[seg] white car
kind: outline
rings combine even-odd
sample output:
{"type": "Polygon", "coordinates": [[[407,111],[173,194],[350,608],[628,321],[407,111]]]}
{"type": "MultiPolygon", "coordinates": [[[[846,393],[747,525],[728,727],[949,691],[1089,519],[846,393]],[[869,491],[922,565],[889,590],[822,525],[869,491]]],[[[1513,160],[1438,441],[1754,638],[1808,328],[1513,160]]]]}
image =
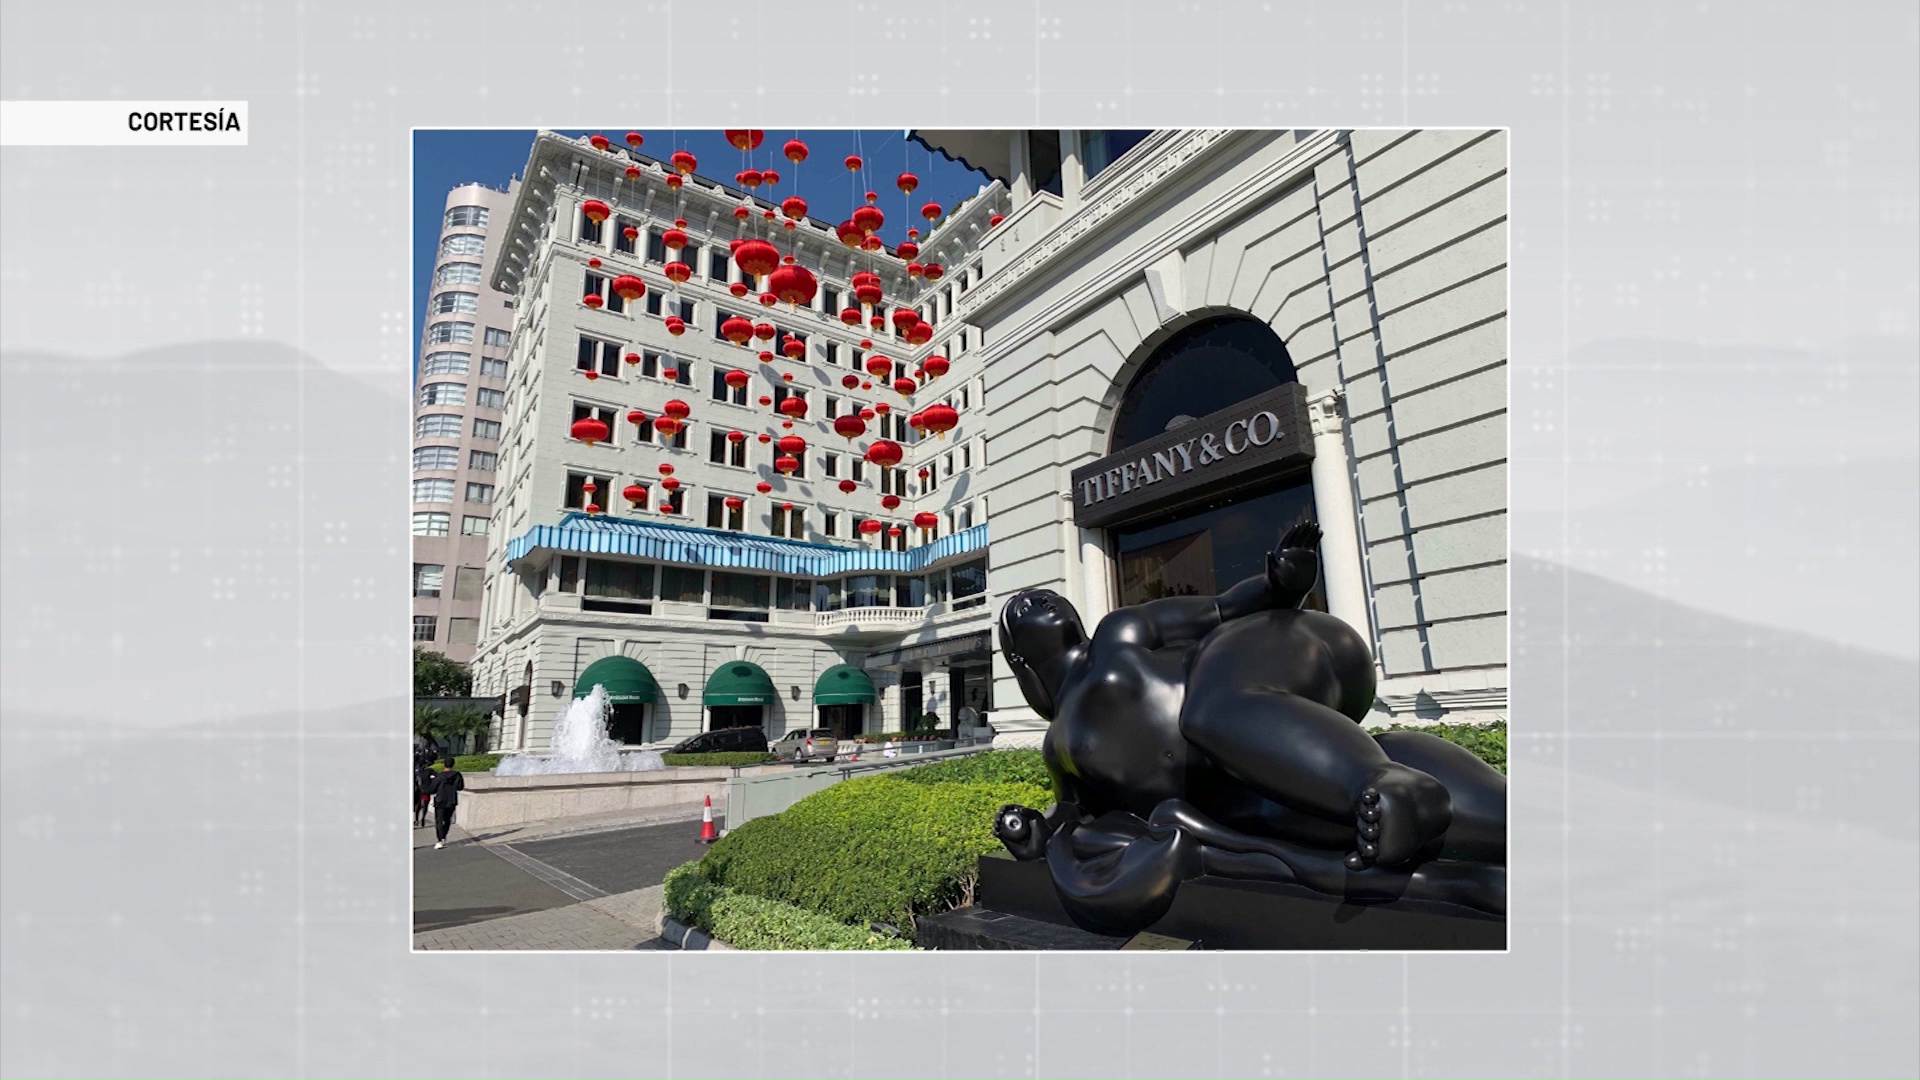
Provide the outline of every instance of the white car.
{"type": "Polygon", "coordinates": [[[829,729],[796,729],[788,733],[772,745],[771,750],[778,761],[792,761],[797,763],[814,760],[832,761],[837,753],[837,739],[829,729]]]}

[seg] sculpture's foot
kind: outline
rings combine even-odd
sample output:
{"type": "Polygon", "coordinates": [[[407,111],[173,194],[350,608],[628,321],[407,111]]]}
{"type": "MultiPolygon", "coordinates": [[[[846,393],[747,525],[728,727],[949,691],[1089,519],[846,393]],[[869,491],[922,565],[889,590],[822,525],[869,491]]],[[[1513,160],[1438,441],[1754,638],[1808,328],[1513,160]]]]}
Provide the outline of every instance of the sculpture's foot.
{"type": "Polygon", "coordinates": [[[1355,804],[1356,849],[1346,857],[1345,864],[1350,870],[1361,870],[1376,864],[1389,867],[1404,865],[1445,833],[1451,818],[1451,800],[1445,787],[1428,774],[1396,763],[1383,766],[1362,790],[1355,804]]]}
{"type": "Polygon", "coordinates": [[[1053,832],[1040,811],[1014,804],[1005,804],[995,813],[994,832],[1014,858],[1023,861],[1040,859],[1045,856],[1047,844],[1053,832]]]}

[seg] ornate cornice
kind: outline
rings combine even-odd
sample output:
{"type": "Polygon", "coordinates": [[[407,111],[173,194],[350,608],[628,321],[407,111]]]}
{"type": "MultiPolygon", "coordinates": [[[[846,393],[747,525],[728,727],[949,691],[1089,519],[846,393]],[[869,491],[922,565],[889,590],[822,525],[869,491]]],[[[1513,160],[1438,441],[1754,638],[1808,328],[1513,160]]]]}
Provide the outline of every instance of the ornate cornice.
{"type": "Polygon", "coordinates": [[[1312,433],[1314,437],[1341,432],[1345,427],[1344,393],[1338,389],[1332,389],[1307,403],[1312,433]]]}

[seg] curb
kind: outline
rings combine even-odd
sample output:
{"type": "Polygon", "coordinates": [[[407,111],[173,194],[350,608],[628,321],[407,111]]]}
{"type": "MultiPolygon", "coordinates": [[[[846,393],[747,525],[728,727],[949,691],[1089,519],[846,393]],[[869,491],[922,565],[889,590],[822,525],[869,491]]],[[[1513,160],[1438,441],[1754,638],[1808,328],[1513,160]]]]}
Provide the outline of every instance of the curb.
{"type": "Polygon", "coordinates": [[[685,925],[670,916],[663,914],[660,921],[659,936],[677,949],[684,951],[737,951],[731,946],[718,941],[702,931],[685,925]]]}

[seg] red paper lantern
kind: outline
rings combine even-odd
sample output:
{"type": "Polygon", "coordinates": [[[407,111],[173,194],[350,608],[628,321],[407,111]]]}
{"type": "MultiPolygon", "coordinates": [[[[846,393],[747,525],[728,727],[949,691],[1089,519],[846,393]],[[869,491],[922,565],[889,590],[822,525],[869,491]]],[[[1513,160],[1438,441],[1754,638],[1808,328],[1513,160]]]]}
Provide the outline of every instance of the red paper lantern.
{"type": "Polygon", "coordinates": [[[885,218],[883,213],[878,207],[870,205],[863,205],[855,209],[851,215],[851,219],[855,226],[867,235],[872,235],[883,227],[885,218]]]}
{"type": "Polygon", "coordinates": [[[673,418],[662,416],[654,422],[654,429],[662,435],[671,436],[677,433],[681,427],[680,421],[673,418]]]}
{"type": "Polygon", "coordinates": [[[864,407],[859,410],[859,415],[862,420],[871,420],[875,418],[876,413],[874,408],[870,407],[864,407]]]}
{"type": "Polygon", "coordinates": [[[596,293],[589,293],[582,298],[582,303],[592,309],[598,309],[603,305],[604,301],[602,297],[596,293]]]}
{"type": "Polygon", "coordinates": [[[677,420],[683,420],[690,415],[690,408],[687,402],[677,399],[673,399],[666,402],[662,411],[668,416],[677,420]]]}
{"type": "Polygon", "coordinates": [[[928,511],[921,511],[914,516],[913,523],[922,530],[930,530],[936,527],[939,519],[937,515],[928,511]]]}
{"type": "Polygon", "coordinates": [[[674,381],[677,377],[677,369],[673,367],[663,367],[661,370],[661,376],[665,379],[674,381]]]}
{"type": "Polygon", "coordinates": [[[599,376],[597,370],[592,369],[588,369],[583,372],[584,377],[590,381],[595,381],[599,376]]]}
{"type": "Polygon", "coordinates": [[[880,438],[869,445],[864,455],[867,461],[881,467],[889,467],[897,465],[904,456],[903,448],[895,441],[880,438]]]}
{"type": "Polygon", "coordinates": [[[665,264],[662,271],[664,276],[676,284],[684,283],[690,279],[692,274],[692,268],[686,263],[675,259],[665,264]]]}
{"type": "Polygon", "coordinates": [[[782,455],[775,458],[773,465],[775,469],[783,475],[788,475],[799,467],[799,461],[794,457],[782,455]]]}
{"type": "Polygon", "coordinates": [[[835,229],[836,236],[844,246],[857,249],[861,246],[864,236],[859,228],[850,219],[842,222],[835,229]]]}
{"type": "Polygon", "coordinates": [[[755,278],[763,277],[772,273],[780,264],[779,252],[769,242],[755,238],[749,238],[733,252],[735,261],[743,273],[755,278]]]}
{"type": "MultiPolygon", "coordinates": [[[[783,372],[781,376],[782,381],[790,383],[794,380],[794,375],[790,372],[783,372]]],[[[790,347],[799,343],[793,339],[789,339],[783,346],[783,351],[788,351],[790,347]]]]}
{"type": "MultiPolygon", "coordinates": [[[[750,217],[751,213],[750,207],[744,205],[734,207],[733,216],[739,221],[744,221],[750,217]]],[[[733,243],[731,250],[737,250],[738,244],[744,242],[744,240],[740,240],[733,243]]]]}
{"type": "Polygon", "coordinates": [[[743,316],[732,315],[722,322],[721,327],[722,336],[735,344],[743,345],[752,338],[754,331],[754,324],[743,316]]]}
{"type": "Polygon", "coordinates": [[[913,379],[906,377],[895,379],[892,385],[893,390],[904,397],[910,397],[918,387],[913,379]]]}
{"type": "Polygon", "coordinates": [[[856,490],[858,486],[855,481],[848,479],[841,479],[838,484],[839,489],[842,493],[846,493],[850,494],[856,490]]]}
{"type": "Polygon", "coordinates": [[[866,424],[857,414],[843,414],[833,419],[833,430],[850,441],[855,438],[864,435],[866,430],[866,424]]]}
{"type": "Polygon", "coordinates": [[[736,180],[744,187],[749,189],[756,188],[763,181],[763,175],[759,170],[748,168],[736,174],[736,180]]]}
{"type": "Polygon", "coordinates": [[[769,290],[780,300],[792,306],[809,305],[817,292],[818,284],[813,274],[804,267],[791,262],[781,264],[769,277],[769,290]]]}
{"type": "Polygon", "coordinates": [[[778,303],[778,298],[773,292],[762,292],[758,298],[758,301],[762,306],[771,308],[778,303]]]}
{"type": "Polygon", "coordinates": [[[862,159],[857,155],[848,155],[844,160],[844,164],[848,171],[856,171],[862,166],[862,159]]]}
{"type": "Polygon", "coordinates": [[[645,294],[646,287],[643,281],[637,275],[623,274],[613,278],[612,287],[613,291],[627,301],[637,300],[645,294]]]}
{"type": "Polygon", "coordinates": [[[920,276],[924,269],[921,263],[914,261],[907,263],[906,269],[909,276],[916,278],[920,276]]]}
{"type": "MultiPolygon", "coordinates": [[[[905,260],[910,260],[916,258],[920,251],[919,245],[911,240],[900,243],[895,250],[897,257],[905,260]]],[[[909,264],[909,273],[916,273],[915,264],[909,264]]]]}
{"type": "Polygon", "coordinates": [[[780,505],[780,509],[784,511],[792,511],[795,505],[789,501],[783,501],[780,505]]]}
{"type": "Polygon", "coordinates": [[[860,310],[854,307],[848,307],[841,310],[839,315],[840,321],[849,326],[855,326],[859,324],[862,318],[860,310]]]}
{"type": "Polygon", "coordinates": [[[590,220],[596,223],[604,222],[611,215],[611,209],[606,202],[596,199],[587,199],[581,205],[582,212],[590,220]]]}
{"type": "Polygon", "coordinates": [[[793,455],[797,456],[805,451],[807,447],[806,440],[798,435],[787,435],[781,437],[774,446],[781,454],[793,455]]]}
{"type": "Polygon", "coordinates": [[[996,227],[1004,220],[1004,215],[999,213],[995,213],[989,216],[989,228],[996,227]]]}
{"type": "Polygon", "coordinates": [[[804,418],[807,411],[807,405],[804,398],[797,396],[788,396],[781,401],[778,408],[779,412],[789,417],[797,419],[804,418]]]}
{"type": "Polygon", "coordinates": [[[770,363],[773,359],[773,353],[768,350],[762,350],[757,353],[757,359],[763,363],[770,363]]]}
{"type": "Polygon", "coordinates": [[[676,507],[669,501],[663,501],[659,508],[659,512],[664,515],[672,515],[678,512],[676,507]]]}
{"type": "Polygon", "coordinates": [[[584,512],[590,515],[594,515],[600,513],[602,509],[597,503],[591,502],[587,502],[583,508],[584,512]]]}
{"type": "Polygon", "coordinates": [[[660,481],[660,486],[665,490],[671,492],[677,490],[680,486],[680,481],[675,478],[669,477],[660,481]]]}
{"type": "Polygon", "coordinates": [[[643,410],[636,408],[628,411],[626,418],[629,422],[637,426],[646,421],[646,415],[643,410]]]}
{"type": "Polygon", "coordinates": [[[762,174],[764,183],[770,186],[779,183],[780,175],[775,169],[765,169],[762,174]]]}
{"type": "Polygon", "coordinates": [[[942,209],[939,203],[930,201],[922,205],[920,212],[922,217],[931,222],[940,217],[942,213],[942,209]]]}
{"type": "Polygon", "coordinates": [[[624,170],[624,175],[627,180],[635,180],[639,178],[641,174],[640,168],[636,165],[632,164],[628,164],[624,170]]]}
{"type": "Polygon", "coordinates": [[[630,365],[639,363],[642,358],[640,354],[636,352],[628,352],[623,356],[623,361],[630,365]]]}
{"type": "Polygon", "coordinates": [[[758,434],[757,439],[762,444],[767,444],[771,442],[772,437],[769,433],[763,432],[758,434]]]}
{"type": "Polygon", "coordinates": [[[769,395],[761,395],[758,399],[759,404],[764,407],[772,404],[772,397],[769,395]]]}
{"type": "Polygon", "coordinates": [[[864,362],[864,369],[876,379],[883,378],[892,372],[893,361],[883,355],[875,353],[869,355],[864,362]]]}
{"type": "Polygon", "coordinates": [[[637,239],[639,232],[637,227],[629,225],[622,228],[622,234],[627,240],[631,241],[637,239]]]}
{"type": "Polygon", "coordinates": [[[959,415],[956,409],[944,403],[936,402],[921,412],[923,427],[940,437],[957,426],[959,415]]]}
{"type": "Polygon", "coordinates": [[[642,145],[643,141],[643,136],[639,133],[635,131],[628,131],[625,136],[625,140],[628,145],[636,148],[642,145]]]}
{"type": "Polygon", "coordinates": [[[680,150],[671,154],[669,160],[679,175],[684,176],[692,174],[697,167],[697,158],[690,152],[680,150]]]}
{"type": "Polygon", "coordinates": [[[677,221],[675,226],[663,231],[662,236],[662,243],[665,248],[676,253],[686,245],[689,239],[688,235],[684,230],[683,221],[677,221]]]}
{"type": "Polygon", "coordinates": [[[878,413],[883,415],[889,413],[891,407],[888,402],[877,402],[873,407],[878,413]]]}
{"type": "Polygon", "coordinates": [[[738,497],[728,496],[723,499],[723,505],[730,509],[736,509],[744,506],[744,500],[738,497]]]}
{"type": "Polygon", "coordinates": [[[589,136],[589,142],[595,149],[604,151],[608,149],[610,145],[610,140],[602,134],[595,134],[589,136]]]}
{"type": "Polygon", "coordinates": [[[887,494],[882,496],[880,502],[883,508],[890,511],[896,508],[900,505],[901,500],[899,496],[892,494],[887,494]]]}
{"type": "Polygon", "coordinates": [[[678,337],[684,334],[686,327],[683,319],[677,315],[669,315],[663,320],[665,328],[670,335],[678,337]]]}
{"type": "MultiPolygon", "coordinates": [[[[668,174],[664,179],[665,184],[673,191],[679,191],[683,184],[683,176],[677,174],[668,174]]],[[[663,509],[663,512],[672,512],[669,510],[663,509]]]]}
{"type": "Polygon", "coordinates": [[[950,370],[950,362],[943,356],[936,354],[930,356],[924,361],[923,366],[929,377],[936,380],[950,370]]]}
{"type": "Polygon", "coordinates": [[[725,373],[723,380],[727,386],[735,388],[743,388],[749,384],[751,376],[746,371],[739,369],[733,369],[725,373]]]}
{"type": "Polygon", "coordinates": [[[852,374],[847,374],[842,377],[840,381],[842,386],[847,389],[852,389],[857,387],[859,383],[858,377],[852,374]]]}
{"type": "Polygon", "coordinates": [[[882,316],[876,314],[871,317],[869,323],[872,329],[877,331],[884,330],[885,326],[885,322],[882,316]]]}
{"type": "Polygon", "coordinates": [[[891,537],[898,538],[903,534],[903,530],[898,526],[889,526],[886,533],[891,537]]]}
{"type": "Polygon", "coordinates": [[[763,341],[771,340],[777,334],[777,329],[772,323],[762,322],[755,325],[753,329],[754,336],[763,341]]]}
{"type": "Polygon", "coordinates": [[[755,486],[757,491],[762,494],[767,494],[772,490],[772,486],[768,481],[764,481],[757,482],[755,486]]]}
{"type": "Polygon", "coordinates": [[[929,263],[924,268],[923,273],[926,279],[930,281],[937,281],[941,279],[944,273],[943,269],[940,264],[934,263],[929,263]]]}
{"type": "Polygon", "coordinates": [[[662,462],[657,468],[662,476],[669,476],[673,474],[675,470],[673,464],[662,462]]]}
{"type": "Polygon", "coordinates": [[[748,129],[723,129],[723,133],[731,145],[742,151],[750,151],[759,147],[764,137],[764,131],[748,129]]]}
{"type": "Polygon", "coordinates": [[[606,440],[610,433],[607,423],[591,416],[574,421],[571,427],[572,437],[589,445],[606,440]]]}
{"type": "Polygon", "coordinates": [[[601,260],[597,257],[590,257],[587,261],[587,265],[591,268],[599,268],[601,265],[601,260]]]}
{"type": "Polygon", "coordinates": [[[870,350],[873,344],[870,338],[862,338],[858,346],[863,350],[870,350]]]}
{"type": "Polygon", "coordinates": [[[920,321],[918,313],[914,309],[908,308],[895,308],[891,314],[891,320],[896,332],[903,335],[914,325],[920,321]]]}
{"type": "Polygon", "coordinates": [[[789,160],[797,164],[803,162],[808,157],[808,149],[805,143],[797,138],[787,140],[783,147],[784,156],[789,160]]]}
{"type": "Polygon", "coordinates": [[[729,284],[728,289],[731,294],[736,298],[743,298],[749,290],[748,286],[743,282],[735,282],[729,284]]]}
{"type": "Polygon", "coordinates": [[[781,213],[789,219],[798,220],[805,218],[808,207],[806,200],[798,195],[792,195],[783,200],[781,204],[781,213]]]}
{"type": "Polygon", "coordinates": [[[635,509],[645,505],[647,497],[647,489],[643,486],[636,483],[631,483],[622,489],[622,495],[635,509]]]}
{"type": "Polygon", "coordinates": [[[882,523],[878,520],[869,518],[862,521],[858,527],[863,534],[870,535],[880,532],[883,527],[882,523]]]}
{"type": "Polygon", "coordinates": [[[872,382],[863,380],[861,384],[861,389],[866,390],[872,390],[872,382]]]}
{"type": "Polygon", "coordinates": [[[905,194],[911,194],[917,187],[919,182],[917,176],[910,172],[903,172],[896,178],[896,186],[905,194]]]}
{"type": "Polygon", "coordinates": [[[910,328],[906,335],[909,344],[916,346],[924,345],[930,341],[934,332],[931,324],[924,322],[919,322],[910,328]]]}
{"type": "Polygon", "coordinates": [[[877,202],[878,196],[877,192],[870,190],[865,193],[865,202],[869,204],[873,204],[877,202]]]}
{"type": "Polygon", "coordinates": [[[726,437],[728,441],[736,443],[744,442],[746,436],[744,432],[737,430],[732,430],[727,433],[726,437]]]}
{"type": "Polygon", "coordinates": [[[917,471],[918,478],[924,481],[930,476],[930,470],[923,467],[917,471]]]}

